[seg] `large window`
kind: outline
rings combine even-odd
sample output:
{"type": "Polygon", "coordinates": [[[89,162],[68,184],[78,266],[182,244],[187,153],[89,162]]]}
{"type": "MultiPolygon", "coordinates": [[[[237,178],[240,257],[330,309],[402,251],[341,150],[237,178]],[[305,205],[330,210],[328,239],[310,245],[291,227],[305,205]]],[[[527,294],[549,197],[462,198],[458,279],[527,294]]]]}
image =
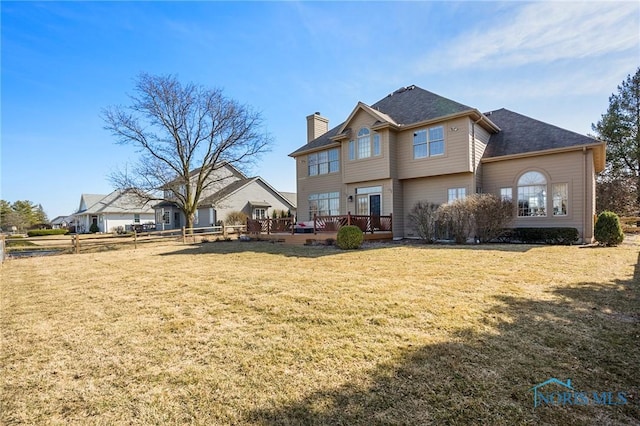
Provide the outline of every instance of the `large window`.
{"type": "Polygon", "coordinates": [[[309,220],[312,220],[315,214],[319,216],[339,215],[339,202],[340,192],[331,192],[329,193],[321,193],[309,195],[309,220]]]}
{"type": "Polygon", "coordinates": [[[373,133],[367,128],[364,127],[359,130],[356,141],[352,140],[348,142],[348,156],[349,160],[361,159],[368,158],[372,156],[381,156],[381,139],[380,134],[373,132],[373,133]]]}
{"type": "Polygon", "coordinates": [[[552,185],[553,203],[553,216],[562,216],[567,215],[568,195],[568,183],[560,183],[552,185]]]}
{"type": "Polygon", "coordinates": [[[545,177],[541,172],[530,171],[523,174],[518,181],[518,216],[523,217],[535,217],[546,216],[547,192],[547,182],[545,177]]]}
{"type": "Polygon", "coordinates": [[[414,158],[423,158],[433,156],[444,155],[444,130],[443,126],[438,126],[427,129],[419,130],[414,133],[413,143],[414,151],[414,158]]]}
{"type": "Polygon", "coordinates": [[[358,158],[367,158],[371,156],[371,146],[370,133],[369,129],[365,128],[361,128],[358,133],[357,142],[357,153],[358,158]]]}
{"type": "Polygon", "coordinates": [[[308,175],[312,176],[331,173],[339,171],[339,152],[337,148],[327,150],[309,154],[307,159],[308,165],[308,175]]]}

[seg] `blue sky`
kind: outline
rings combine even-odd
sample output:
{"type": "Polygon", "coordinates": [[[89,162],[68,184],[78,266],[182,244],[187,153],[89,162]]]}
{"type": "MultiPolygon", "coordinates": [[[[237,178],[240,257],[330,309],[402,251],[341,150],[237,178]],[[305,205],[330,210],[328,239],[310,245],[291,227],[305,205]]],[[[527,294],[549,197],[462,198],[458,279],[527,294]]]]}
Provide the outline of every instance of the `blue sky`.
{"type": "Polygon", "coordinates": [[[133,149],[115,144],[99,114],[104,107],[127,103],[138,73],[175,74],[180,80],[223,89],[225,94],[260,111],[275,142],[271,150],[249,174],[261,176],[279,190],[295,192],[295,162],[287,155],[306,142],[306,116],[318,110],[330,120],[330,128],[344,120],[359,101],[372,104],[398,88],[412,84],[484,111],[506,108],[585,135],[591,131],[591,124],[598,121],[616,87],[640,65],[640,4],[636,2],[499,2],[28,2],[1,2],[1,198],[11,202],[24,198],[43,205],[50,219],[76,211],[82,193],[110,193],[112,188],[107,175],[137,158],[133,149]]]}

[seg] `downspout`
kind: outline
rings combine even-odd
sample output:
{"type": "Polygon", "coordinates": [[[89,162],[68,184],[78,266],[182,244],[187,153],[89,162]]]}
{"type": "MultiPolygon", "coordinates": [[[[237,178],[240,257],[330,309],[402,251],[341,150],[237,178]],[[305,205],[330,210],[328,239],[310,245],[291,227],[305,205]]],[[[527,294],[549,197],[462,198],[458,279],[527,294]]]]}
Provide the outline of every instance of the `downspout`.
{"type": "Polygon", "coordinates": [[[587,212],[589,193],[587,190],[588,186],[587,165],[587,154],[586,147],[583,147],[583,166],[584,190],[583,213],[582,228],[583,244],[586,244],[586,234],[587,212]]]}
{"type": "Polygon", "coordinates": [[[482,120],[482,116],[478,120],[474,121],[472,121],[472,169],[473,173],[475,190],[476,193],[478,188],[477,185],[478,180],[476,174],[477,170],[476,159],[476,152],[475,129],[475,125],[482,120]]]}

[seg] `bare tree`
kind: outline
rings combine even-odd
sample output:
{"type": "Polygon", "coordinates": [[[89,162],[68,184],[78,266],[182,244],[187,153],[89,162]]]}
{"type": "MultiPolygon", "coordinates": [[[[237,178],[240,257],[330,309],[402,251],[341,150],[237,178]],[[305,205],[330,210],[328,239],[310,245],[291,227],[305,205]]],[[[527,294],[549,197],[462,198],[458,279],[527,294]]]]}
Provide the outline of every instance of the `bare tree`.
{"type": "Polygon", "coordinates": [[[214,171],[227,164],[242,170],[256,160],[260,154],[267,151],[271,142],[271,137],[263,131],[261,115],[250,108],[226,97],[220,89],[208,89],[192,83],[182,84],[173,75],[157,76],[142,73],[137,79],[134,95],[130,95],[131,105],[107,107],[103,112],[105,126],[116,138],[117,143],[136,147],[140,153],[139,161],[132,168],[112,174],[111,179],[118,188],[133,190],[147,202],[154,200],[173,202],[184,212],[187,228],[192,227],[198,203],[206,190],[216,183],[214,171]]]}

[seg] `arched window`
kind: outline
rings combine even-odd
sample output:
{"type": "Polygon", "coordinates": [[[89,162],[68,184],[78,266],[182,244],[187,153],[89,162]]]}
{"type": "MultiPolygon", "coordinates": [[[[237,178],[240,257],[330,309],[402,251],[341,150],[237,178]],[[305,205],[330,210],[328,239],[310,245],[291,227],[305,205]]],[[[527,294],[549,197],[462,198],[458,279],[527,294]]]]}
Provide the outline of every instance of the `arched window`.
{"type": "Polygon", "coordinates": [[[518,197],[518,217],[546,216],[547,194],[547,181],[545,177],[542,173],[534,171],[530,171],[523,174],[519,179],[517,183],[518,197]]]}
{"type": "Polygon", "coordinates": [[[371,156],[370,130],[364,127],[359,130],[357,137],[357,148],[358,158],[367,158],[371,156]]]}

